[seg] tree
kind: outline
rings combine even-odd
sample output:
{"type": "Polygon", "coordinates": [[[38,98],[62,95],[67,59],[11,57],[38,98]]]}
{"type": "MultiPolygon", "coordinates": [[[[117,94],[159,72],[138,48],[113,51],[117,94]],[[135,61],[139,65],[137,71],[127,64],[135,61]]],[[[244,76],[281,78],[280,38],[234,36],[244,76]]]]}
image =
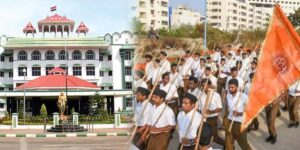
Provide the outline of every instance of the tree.
{"type": "Polygon", "coordinates": [[[139,35],[146,35],[147,33],[145,29],[144,30],[144,25],[140,22],[141,21],[137,19],[139,18],[134,17],[133,19],[132,28],[133,26],[133,31],[139,35]]]}
{"type": "Polygon", "coordinates": [[[48,116],[47,113],[47,109],[45,105],[46,104],[42,104],[40,111],[40,116],[42,116],[44,118],[48,116]]]}
{"type": "Polygon", "coordinates": [[[98,94],[100,93],[96,93],[95,96],[92,97],[89,102],[90,102],[89,109],[91,115],[100,115],[102,117],[106,118],[108,114],[107,110],[105,110],[105,104],[104,99],[103,97],[98,94]]]}
{"type": "Polygon", "coordinates": [[[300,8],[297,9],[297,11],[296,9],[294,13],[289,15],[288,18],[291,22],[294,27],[296,28],[300,26],[300,8]]]}

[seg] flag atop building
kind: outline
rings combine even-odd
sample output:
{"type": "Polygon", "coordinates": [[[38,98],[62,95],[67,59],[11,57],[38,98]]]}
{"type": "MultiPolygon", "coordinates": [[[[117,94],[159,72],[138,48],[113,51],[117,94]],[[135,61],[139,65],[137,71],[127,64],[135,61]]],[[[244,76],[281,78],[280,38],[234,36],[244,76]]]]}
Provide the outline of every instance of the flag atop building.
{"type": "Polygon", "coordinates": [[[56,6],[53,6],[50,8],[51,12],[54,11],[56,11],[57,7],[56,9],[56,6]]]}
{"type": "Polygon", "coordinates": [[[259,58],[257,69],[256,73],[253,79],[252,86],[249,93],[249,97],[248,102],[245,108],[244,117],[243,124],[242,122],[241,130],[244,130],[259,113],[264,107],[273,102],[273,100],[277,97],[292,84],[297,80],[300,79],[300,38],[290,22],[283,12],[278,4],[276,4],[273,12],[273,16],[263,45],[261,54],[259,58]]]}

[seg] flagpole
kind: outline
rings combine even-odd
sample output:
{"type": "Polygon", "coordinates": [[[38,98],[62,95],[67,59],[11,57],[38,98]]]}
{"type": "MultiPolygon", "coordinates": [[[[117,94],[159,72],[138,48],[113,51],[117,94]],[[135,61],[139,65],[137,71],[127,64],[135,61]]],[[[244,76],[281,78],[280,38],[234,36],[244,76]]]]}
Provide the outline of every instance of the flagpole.
{"type": "Polygon", "coordinates": [[[204,11],[205,20],[204,29],[204,41],[203,46],[205,50],[207,49],[206,45],[207,47],[207,9],[206,11],[207,7],[207,0],[205,0],[204,11]]]}

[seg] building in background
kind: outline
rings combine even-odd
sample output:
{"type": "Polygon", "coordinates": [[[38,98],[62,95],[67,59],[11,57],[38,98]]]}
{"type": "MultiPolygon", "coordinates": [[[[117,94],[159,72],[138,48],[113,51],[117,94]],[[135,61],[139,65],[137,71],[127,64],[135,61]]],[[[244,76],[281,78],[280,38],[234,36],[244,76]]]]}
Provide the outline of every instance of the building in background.
{"type": "Polygon", "coordinates": [[[178,7],[174,9],[172,9],[171,20],[170,22],[172,27],[177,26],[184,25],[193,25],[200,24],[201,22],[201,16],[200,12],[194,11],[187,8],[187,6],[183,5],[178,5],[178,7]]]}
{"type": "Polygon", "coordinates": [[[137,0],[135,6],[133,6],[133,10],[135,11],[135,17],[140,21],[143,26],[144,30],[149,30],[151,26],[152,27],[155,29],[168,28],[169,26],[169,0],[137,0]]]}
{"type": "Polygon", "coordinates": [[[218,28],[225,31],[240,30],[251,30],[260,28],[261,29],[265,29],[269,22],[271,16],[273,12],[273,6],[278,2],[281,6],[286,14],[287,15],[294,12],[294,10],[300,7],[300,0],[287,0],[283,1],[271,0],[207,0],[207,13],[208,21],[213,27],[218,28]]]}
{"type": "Polygon", "coordinates": [[[136,36],[128,31],[120,33],[107,34],[103,36],[89,37],[87,35],[89,28],[82,22],[76,26],[75,22],[65,16],[55,14],[39,21],[37,25],[37,29],[29,22],[23,30],[26,37],[13,37],[1,36],[1,42],[0,46],[1,50],[0,69],[0,111],[12,113],[17,112],[23,109],[23,92],[24,88],[26,92],[26,113],[34,115],[38,115],[43,102],[46,106],[49,114],[58,111],[56,104],[57,98],[61,91],[66,92],[66,82],[68,86],[67,92],[69,109],[74,108],[76,112],[83,113],[88,113],[86,109],[90,99],[97,93],[104,97],[107,109],[110,114],[122,110],[131,110],[133,105],[132,94],[132,85],[133,79],[132,75],[133,67],[133,61],[134,43],[136,36]],[[33,36],[38,32],[43,35],[41,39],[33,36]],[[70,37],[70,33],[75,31],[78,37],[70,37]]]}

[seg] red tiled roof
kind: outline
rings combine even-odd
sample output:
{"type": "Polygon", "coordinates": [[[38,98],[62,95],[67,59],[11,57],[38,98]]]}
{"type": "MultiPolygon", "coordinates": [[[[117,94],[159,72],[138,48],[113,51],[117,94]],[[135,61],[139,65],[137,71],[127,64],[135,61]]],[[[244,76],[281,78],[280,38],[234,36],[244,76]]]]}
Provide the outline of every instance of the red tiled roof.
{"type": "Polygon", "coordinates": [[[36,30],[32,25],[30,21],[25,28],[23,30],[24,34],[25,33],[29,31],[36,33],[36,30]]]}
{"type": "MultiPolygon", "coordinates": [[[[62,69],[57,67],[49,71],[50,75],[44,76],[39,77],[24,84],[17,87],[16,86],[16,90],[23,90],[25,86],[25,89],[36,90],[44,90],[65,89],[66,85],[66,75],[60,74],[56,74],[60,72],[66,72],[62,69]]],[[[81,79],[74,76],[67,75],[67,83],[68,89],[85,89],[94,90],[101,89],[96,85],[81,79]]]]}
{"type": "Polygon", "coordinates": [[[48,71],[49,74],[55,74],[56,73],[61,74],[65,74],[65,70],[62,69],[58,67],[56,67],[48,71]]]}
{"type": "Polygon", "coordinates": [[[82,21],[81,23],[78,28],[77,27],[76,33],[84,32],[88,32],[89,30],[82,21]]]}
{"type": "Polygon", "coordinates": [[[75,23],[73,20],[69,19],[65,16],[61,16],[57,14],[55,14],[51,16],[48,16],[44,19],[43,19],[38,22],[39,30],[41,30],[42,26],[42,24],[46,24],[50,23],[48,24],[55,23],[63,23],[70,24],[71,27],[70,27],[72,31],[74,27],[74,23],[75,23]]]}

